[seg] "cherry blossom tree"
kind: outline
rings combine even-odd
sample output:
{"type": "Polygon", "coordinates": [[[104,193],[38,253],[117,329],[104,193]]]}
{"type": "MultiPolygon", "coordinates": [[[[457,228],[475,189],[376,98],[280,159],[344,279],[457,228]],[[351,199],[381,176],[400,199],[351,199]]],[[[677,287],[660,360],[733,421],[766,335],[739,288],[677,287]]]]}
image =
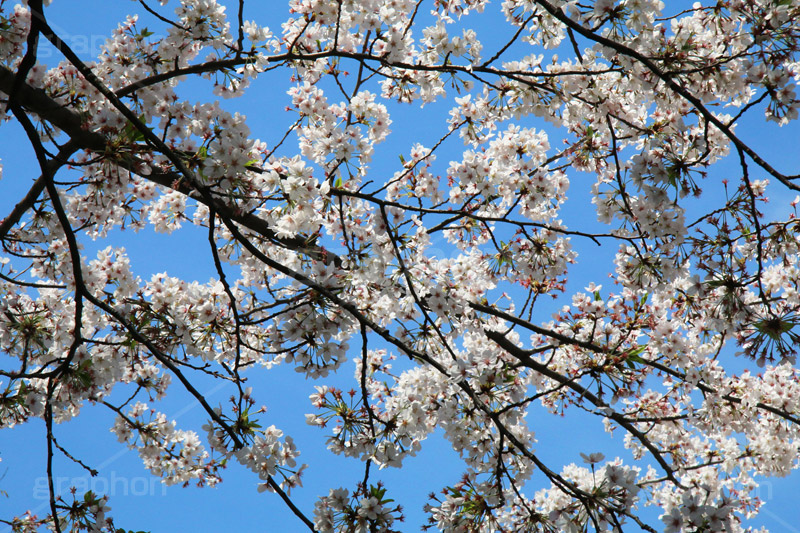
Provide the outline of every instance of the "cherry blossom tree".
{"type": "Polygon", "coordinates": [[[655,0],[292,0],[281,6],[210,0],[139,0],[93,58],[80,57],[49,20],[47,0],[0,1],[0,90],[5,121],[19,124],[34,152],[27,189],[0,221],[0,378],[0,428],[42,419],[46,427],[49,512],[0,517],[14,531],[116,531],[104,494],[60,494],[54,485],[53,457],[61,455],[92,471],[91,463],[58,444],[58,424],[80,415],[89,404],[103,406],[117,416],[111,431],[165,484],[215,485],[238,463],[312,531],[400,531],[403,505],[381,481],[382,468],[402,468],[436,430],[462,458],[463,478],[443,480],[426,507],[431,529],[447,531],[743,531],[762,503],[753,493],[758,478],[786,475],[799,464],[800,386],[795,358],[800,339],[798,176],[779,171],[775,152],[756,151],[738,124],[791,123],[798,115],[800,4],[791,0],[723,0],[693,4],[655,0]],[[311,398],[296,422],[319,427],[330,453],[351,457],[364,476],[356,486],[334,486],[314,502],[296,497],[304,469],[290,427],[275,427],[247,379],[282,366],[294,367],[311,398]],[[187,232],[204,231],[208,249],[198,252],[217,274],[208,284],[160,274],[144,279],[115,236],[149,228],[178,240],[187,232]],[[537,453],[537,440],[548,439],[546,416],[584,414],[630,450],[622,457],[608,459],[587,444],[580,464],[547,464],[537,453]],[[286,108],[269,131],[252,132],[236,100],[264,77],[280,85],[286,108]],[[182,428],[158,410],[158,400],[176,389],[186,391],[204,408],[206,425],[182,428]],[[392,120],[409,110],[446,105],[449,115],[432,117],[413,139],[391,137],[392,120]],[[228,403],[213,403],[200,393],[196,382],[210,379],[230,383],[236,391],[228,403]],[[592,197],[581,217],[567,210],[570,183],[592,197]],[[219,101],[194,101],[189,85],[211,88],[219,101]],[[332,385],[333,373],[352,379],[351,390],[332,385]],[[45,41],[57,52],[47,65],[39,56],[45,41]],[[611,249],[607,265],[586,251],[611,249]],[[89,255],[83,245],[96,240],[109,245],[89,255]],[[737,163],[718,172],[721,159],[737,163]]]}

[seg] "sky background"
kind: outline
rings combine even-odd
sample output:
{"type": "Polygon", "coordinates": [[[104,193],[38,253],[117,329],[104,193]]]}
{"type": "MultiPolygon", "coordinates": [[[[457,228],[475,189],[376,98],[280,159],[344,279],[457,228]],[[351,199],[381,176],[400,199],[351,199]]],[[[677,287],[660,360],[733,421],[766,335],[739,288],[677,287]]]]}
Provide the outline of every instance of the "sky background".
{"type": "MultiPolygon", "coordinates": [[[[61,445],[100,471],[95,479],[59,455],[56,464],[56,486],[108,493],[116,527],[153,532],[179,530],[305,531],[305,527],[274,494],[256,492],[257,477],[235,464],[223,473],[223,483],[216,488],[164,487],[144,469],[135,451],[123,447],[108,430],[115,419],[106,407],[86,405],[78,418],[54,428],[61,445]]],[[[295,502],[310,517],[316,497],[339,485],[352,490],[364,474],[360,461],[337,457],[325,451],[325,432],[305,425],[303,414],[312,411],[308,398],[316,382],[306,381],[289,367],[278,367],[267,372],[260,370],[248,374],[259,404],[268,406],[261,425],[274,424],[293,437],[302,453],[298,461],[310,465],[303,478],[304,486],[293,494],[295,502]]],[[[134,273],[147,280],[152,274],[166,271],[169,275],[205,282],[214,275],[205,230],[185,226],[173,235],[156,234],[148,229],[136,234],[115,232],[104,242],[84,241],[86,257],[110,244],[127,247],[134,273]]],[[[0,518],[8,519],[29,510],[42,514],[48,513],[45,468],[45,429],[42,420],[0,431],[0,492],[0,518]]],[[[456,454],[438,434],[424,443],[419,456],[406,460],[402,469],[373,470],[371,480],[383,479],[389,490],[387,495],[405,504],[406,531],[417,531],[426,518],[422,510],[428,493],[457,482],[463,470],[456,454]]],[[[628,460],[631,455],[622,447],[620,430],[612,437],[604,433],[599,419],[586,417],[573,409],[562,419],[535,409],[529,423],[540,441],[535,453],[557,470],[571,462],[581,463],[580,453],[603,452],[608,460],[618,455],[628,460]]],[[[55,0],[46,13],[53,28],[85,59],[93,58],[112,29],[130,13],[143,11],[137,3],[78,0],[55,0]]],[[[444,119],[451,104],[446,100],[421,109],[417,106],[388,106],[393,122],[389,141],[377,148],[370,176],[377,180],[396,171],[398,153],[406,154],[415,141],[430,147],[446,130],[444,119]]],[[[224,108],[245,114],[253,136],[274,144],[296,116],[283,111],[290,101],[285,92],[290,86],[286,69],[258,78],[244,97],[222,102],[224,108]]],[[[38,175],[38,168],[21,131],[13,122],[0,126],[0,156],[4,167],[0,190],[0,217],[5,216],[38,175]]],[[[766,506],[749,525],[766,527],[775,532],[799,532],[800,511],[795,499],[800,492],[800,475],[764,481],[759,492],[766,506]]],[[[755,148],[765,150],[775,167],[795,174],[800,164],[797,148],[798,128],[764,124],[757,112],[736,131],[755,148]]],[[[207,419],[199,405],[174,382],[167,399],[155,406],[183,429],[200,429],[207,419]]],[[[573,229],[595,222],[589,203],[592,175],[572,173],[568,204],[562,209],[563,217],[573,229]]],[[[582,265],[609,264],[617,245],[603,246],[572,240],[582,265]]],[[[735,180],[739,175],[734,160],[715,166],[702,186],[713,195],[723,177],[735,180]]],[[[233,388],[199,378],[197,387],[212,405],[225,403],[233,388]]],[[[191,79],[179,92],[195,101],[213,100],[209,81],[191,79]]],[[[287,8],[283,2],[270,2],[279,15],[248,11],[245,19],[269,20],[276,35],[287,8]]],[[[568,294],[582,289],[589,281],[605,282],[604,295],[611,289],[607,279],[590,278],[578,268],[570,282],[568,294]]],[[[772,207],[776,215],[785,214],[794,195],[775,187],[772,207]]],[[[524,126],[546,129],[553,149],[561,147],[562,134],[533,119],[520,122],[524,126]]],[[[350,361],[328,382],[351,388],[353,367],[350,361]]],[[[446,168],[449,153],[456,158],[463,148],[458,140],[439,155],[438,168],[446,168]]],[[[488,55],[493,27],[475,27],[488,55]]],[[[61,59],[56,51],[44,47],[39,59],[51,66],[61,59]]],[[[648,522],[659,528],[658,509],[645,512],[648,522]]],[[[138,24],[156,30],[159,26],[145,13],[138,24]]],[[[733,370],[744,368],[745,362],[734,358],[732,348],[728,354],[733,370]]],[[[297,151],[292,137],[288,138],[286,151],[297,151]]],[[[432,248],[441,247],[446,254],[446,244],[434,241],[432,248]]],[[[526,493],[531,494],[541,486],[535,482],[526,493]]],[[[360,349],[356,340],[350,343],[354,351],[360,349]]],[[[751,169],[754,178],[764,177],[751,169]]],[[[499,0],[490,9],[499,10],[499,0]]]]}

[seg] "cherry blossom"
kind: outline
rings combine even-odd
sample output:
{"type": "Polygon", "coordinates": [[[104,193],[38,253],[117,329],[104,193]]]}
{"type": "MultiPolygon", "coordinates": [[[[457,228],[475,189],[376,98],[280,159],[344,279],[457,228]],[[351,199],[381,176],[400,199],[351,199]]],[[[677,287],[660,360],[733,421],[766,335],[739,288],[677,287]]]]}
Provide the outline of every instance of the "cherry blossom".
{"type": "MultiPolygon", "coordinates": [[[[114,413],[113,433],[163,484],[217,485],[230,464],[249,472],[256,490],[281,500],[309,531],[400,531],[404,508],[382,476],[387,469],[402,469],[434,439],[443,438],[461,460],[462,477],[441,480],[425,507],[428,528],[450,531],[745,531],[763,503],[754,491],[764,476],[789,476],[800,464],[800,377],[797,366],[800,317],[797,175],[780,171],[784,158],[752,141],[769,122],[793,132],[798,116],[800,5],[786,1],[668,3],[657,0],[506,0],[494,4],[483,0],[292,0],[282,9],[218,0],[142,0],[112,31],[94,58],[77,54],[50,20],[49,2],[0,0],[0,103],[4,120],[22,129],[36,162],[0,147],[3,164],[24,163],[31,180],[0,221],[0,428],[44,420],[48,479],[55,477],[52,458],[59,454],[91,471],[92,467],[57,443],[61,426],[95,406],[114,413]],[[349,458],[364,474],[353,487],[332,486],[313,503],[303,492],[304,458],[293,426],[276,422],[248,378],[291,367],[310,398],[297,422],[314,426],[329,453],[349,458]],[[202,234],[207,245],[189,260],[206,263],[215,275],[208,281],[186,279],[165,268],[144,275],[138,252],[120,236],[151,231],[176,239],[202,234]],[[602,428],[621,446],[613,459],[588,440],[571,463],[549,464],[540,450],[554,438],[545,420],[553,415],[602,428]],[[202,409],[206,423],[184,428],[158,409],[162,398],[187,393],[202,409]],[[255,130],[263,110],[240,103],[267,85],[269,128],[255,130]],[[212,403],[197,386],[211,379],[233,390],[228,402],[212,403]],[[47,40],[57,56],[39,53],[47,40]]],[[[106,494],[60,495],[50,483],[47,513],[0,517],[16,531],[116,531],[106,494]]],[[[4,182],[28,179],[5,171],[4,182]]]]}

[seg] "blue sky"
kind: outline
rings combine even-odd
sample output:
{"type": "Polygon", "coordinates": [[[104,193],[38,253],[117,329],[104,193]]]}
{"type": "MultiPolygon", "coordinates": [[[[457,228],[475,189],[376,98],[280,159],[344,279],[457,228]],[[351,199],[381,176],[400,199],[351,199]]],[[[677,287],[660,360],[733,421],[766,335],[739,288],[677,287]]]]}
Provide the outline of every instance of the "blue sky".
{"type": "MultiPolygon", "coordinates": [[[[220,487],[200,489],[163,486],[145,471],[135,452],[127,449],[108,430],[114,418],[104,407],[86,406],[80,417],[55,429],[61,444],[101,472],[94,482],[71,462],[58,458],[56,486],[106,490],[118,528],[150,531],[191,530],[304,531],[304,527],[275,495],[256,493],[256,476],[235,465],[225,472],[220,487]]],[[[303,380],[291,368],[280,368],[250,373],[258,404],[269,407],[263,422],[276,425],[294,437],[302,454],[299,461],[311,465],[304,477],[304,487],[296,492],[296,503],[310,516],[316,496],[340,485],[352,489],[363,474],[362,463],[337,457],[325,452],[325,433],[305,425],[303,414],[312,410],[307,398],[316,383],[303,380]]],[[[0,433],[0,490],[8,491],[8,497],[0,496],[0,517],[9,518],[27,510],[47,514],[44,423],[36,421],[0,433]]],[[[127,246],[135,273],[145,279],[157,271],[205,283],[213,274],[205,231],[186,228],[170,236],[144,231],[137,234],[113,234],[108,242],[84,242],[87,252],[112,244],[127,246]]],[[[425,518],[421,510],[430,492],[457,481],[462,471],[457,456],[442,439],[433,437],[418,456],[407,460],[402,470],[388,469],[372,475],[385,481],[390,496],[406,505],[407,531],[417,531],[425,518]]],[[[601,451],[608,457],[630,458],[617,432],[615,441],[603,432],[599,420],[586,421],[573,410],[563,419],[540,413],[529,421],[539,440],[537,455],[554,466],[581,461],[579,453],[601,451]]],[[[51,24],[66,42],[88,59],[125,14],[141,9],[133,2],[102,3],[86,0],[56,0],[47,13],[51,24]]],[[[372,173],[394,172],[398,153],[406,154],[414,141],[429,146],[446,130],[442,119],[450,105],[444,102],[420,109],[416,106],[390,107],[393,123],[390,141],[377,149],[372,173]]],[[[282,112],[289,100],[284,91],[290,87],[286,70],[257,80],[244,98],[223,102],[224,107],[246,114],[253,135],[273,144],[285,131],[275,125],[293,121],[294,117],[282,112]]],[[[0,154],[4,167],[0,190],[0,217],[9,211],[39,172],[19,129],[8,123],[0,126],[0,154]]],[[[800,476],[769,480],[762,485],[761,496],[768,504],[751,526],[765,526],[776,532],[794,532],[800,521],[800,509],[793,500],[800,491],[800,476]]],[[[778,170],[797,169],[800,162],[797,149],[798,128],[778,128],[754,119],[740,135],[756,148],[768,149],[778,170]]],[[[169,398],[157,406],[182,428],[199,430],[206,420],[201,408],[174,383],[169,398]]],[[[595,218],[585,215],[592,176],[571,174],[572,184],[563,217],[576,227],[595,218]]],[[[603,261],[615,252],[615,245],[598,249],[592,243],[573,241],[586,265],[603,261]]],[[[198,388],[213,405],[224,403],[233,389],[201,378],[198,388]]],[[[191,81],[182,94],[199,101],[213,99],[207,81],[191,81]]],[[[710,191],[729,171],[734,178],[738,169],[731,161],[712,169],[707,185],[710,191]]],[[[351,387],[352,365],[348,363],[332,381],[351,387]]],[[[581,274],[570,282],[570,293],[579,290],[591,279],[581,274]]],[[[41,58],[50,65],[59,59],[55,51],[44,48],[41,58]]],[[[781,211],[795,195],[786,193],[774,206],[781,211]]],[[[552,147],[560,146],[561,137],[550,129],[552,147]]],[[[158,27],[143,15],[139,26],[158,27]]],[[[439,156],[439,164],[446,166],[446,151],[439,156]]],[[[264,13],[251,13],[245,18],[260,18],[264,13]]],[[[278,17],[273,17],[274,32],[278,33],[278,17]]],[[[478,27],[479,37],[492,33],[478,27]]],[[[544,124],[532,122],[524,125],[545,128],[544,124]]],[[[652,510],[649,522],[659,524],[652,510]]]]}

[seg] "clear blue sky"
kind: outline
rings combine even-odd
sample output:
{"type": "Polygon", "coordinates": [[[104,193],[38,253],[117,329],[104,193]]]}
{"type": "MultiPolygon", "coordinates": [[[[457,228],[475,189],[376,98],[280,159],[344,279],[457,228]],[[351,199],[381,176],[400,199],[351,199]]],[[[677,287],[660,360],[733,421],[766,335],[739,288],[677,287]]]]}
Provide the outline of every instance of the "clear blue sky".
{"type": "MultiPolygon", "coordinates": [[[[144,470],[135,451],[127,450],[108,430],[114,419],[105,407],[87,406],[76,420],[55,427],[60,443],[101,472],[94,481],[68,460],[57,460],[57,486],[76,486],[79,492],[91,488],[111,495],[110,506],[118,528],[150,531],[301,531],[306,530],[275,495],[256,493],[256,476],[235,465],[224,473],[224,482],[217,488],[164,487],[144,470]]],[[[307,398],[316,383],[302,380],[290,367],[250,373],[258,404],[265,404],[269,410],[264,420],[293,436],[303,454],[299,461],[308,463],[303,488],[296,491],[296,502],[310,517],[316,497],[339,485],[352,489],[364,473],[361,462],[339,458],[325,452],[325,433],[305,425],[303,414],[312,410],[307,398]]],[[[0,490],[8,491],[8,497],[0,496],[0,517],[7,519],[28,509],[40,514],[48,513],[45,471],[45,429],[40,420],[0,433],[0,490]]],[[[168,237],[147,231],[136,234],[114,234],[107,242],[85,242],[86,254],[110,244],[127,246],[135,273],[145,279],[157,271],[204,282],[213,275],[205,232],[187,228],[168,237]]],[[[421,510],[430,492],[457,481],[462,471],[456,455],[442,439],[431,438],[417,457],[407,460],[402,470],[388,469],[372,475],[385,481],[393,498],[406,504],[406,531],[417,531],[425,518],[421,510]]],[[[543,413],[529,421],[539,440],[538,455],[555,466],[580,461],[579,452],[603,451],[607,457],[630,458],[619,439],[611,440],[597,420],[582,419],[574,410],[564,420],[543,413]]],[[[130,12],[143,12],[138,3],[79,0],[55,0],[48,13],[51,24],[65,41],[88,59],[119,21],[130,12]]],[[[253,136],[274,143],[284,132],[274,124],[289,124],[294,117],[282,113],[289,100],[284,91],[289,88],[288,72],[280,71],[255,83],[244,98],[222,102],[226,108],[246,113],[253,136]]],[[[373,165],[374,176],[381,176],[382,158],[391,164],[417,140],[429,147],[445,129],[440,119],[450,105],[436,104],[421,111],[416,107],[390,107],[393,123],[391,141],[378,149],[373,165]]],[[[34,157],[14,123],[0,126],[0,154],[4,167],[0,190],[0,218],[6,214],[38,174],[34,157]]],[[[800,476],[765,481],[760,494],[768,504],[751,526],[765,526],[776,532],[800,532],[800,509],[795,500],[800,491],[800,476]]],[[[756,147],[769,147],[779,169],[798,168],[797,127],[781,129],[754,121],[750,130],[738,132],[756,147]]],[[[168,399],[157,406],[182,428],[199,430],[206,420],[201,408],[174,383],[168,399]]],[[[586,212],[591,176],[571,175],[570,201],[563,212],[566,220],[586,212]]],[[[589,264],[614,254],[615,246],[598,250],[593,244],[574,241],[583,261],[589,264]]],[[[224,402],[233,389],[203,381],[199,387],[212,405],[224,402]]],[[[207,81],[189,83],[183,94],[199,101],[214,99],[207,81]]],[[[333,380],[351,388],[352,365],[347,364],[333,380]]],[[[734,164],[713,169],[709,182],[722,179],[727,171],[736,172],[734,164]]],[[[580,275],[569,284],[572,291],[581,289],[590,279],[580,275]]],[[[41,58],[52,65],[58,58],[56,51],[45,49],[41,58]]],[[[139,25],[158,28],[145,13],[139,25]]],[[[280,17],[272,17],[271,25],[278,34],[280,17]]],[[[553,133],[550,145],[559,146],[562,138],[553,133]]],[[[263,19],[264,13],[250,12],[245,17],[263,19]]],[[[484,28],[476,28],[481,38],[491,33],[484,28]]],[[[285,12],[283,1],[270,4],[285,12]]],[[[446,167],[445,152],[439,155],[439,163],[446,167]]],[[[650,521],[660,526],[655,510],[650,521]]],[[[529,488],[531,495],[539,486],[529,488]]]]}

